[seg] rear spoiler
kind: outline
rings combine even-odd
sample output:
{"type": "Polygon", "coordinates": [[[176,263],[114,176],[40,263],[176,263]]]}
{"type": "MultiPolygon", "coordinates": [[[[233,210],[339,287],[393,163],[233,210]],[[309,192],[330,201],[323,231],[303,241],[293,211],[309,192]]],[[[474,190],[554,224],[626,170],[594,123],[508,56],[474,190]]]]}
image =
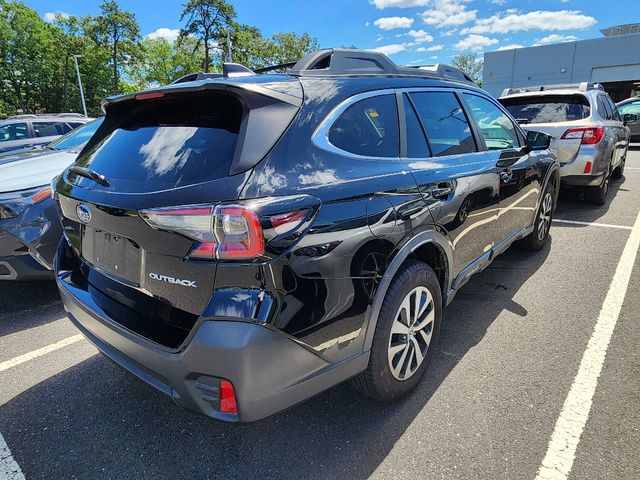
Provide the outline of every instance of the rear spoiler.
{"type": "Polygon", "coordinates": [[[303,92],[301,84],[296,77],[288,76],[270,76],[266,78],[272,81],[266,82],[264,76],[248,74],[240,76],[224,77],[220,76],[216,77],[211,76],[203,77],[197,80],[189,80],[139,92],[128,94],[107,97],[101,101],[101,106],[105,114],[112,105],[137,99],[141,100],[161,97],[165,94],[194,92],[201,92],[211,90],[235,91],[240,94],[252,93],[264,96],[299,108],[303,102],[303,92]]]}

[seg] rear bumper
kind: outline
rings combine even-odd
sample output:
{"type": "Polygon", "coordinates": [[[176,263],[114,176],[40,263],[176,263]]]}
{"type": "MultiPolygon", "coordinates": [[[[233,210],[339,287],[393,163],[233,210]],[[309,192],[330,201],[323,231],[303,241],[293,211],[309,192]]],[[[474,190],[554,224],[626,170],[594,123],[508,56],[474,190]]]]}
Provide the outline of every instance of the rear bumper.
{"type": "Polygon", "coordinates": [[[365,369],[368,361],[368,351],[339,364],[331,364],[283,333],[255,323],[219,320],[198,322],[181,351],[170,351],[122,327],[109,319],[108,315],[93,301],[90,293],[77,287],[68,280],[70,273],[60,272],[57,277],[61,298],[70,318],[81,331],[104,355],[142,380],[169,396],[182,407],[220,420],[236,422],[249,422],[261,419],[300,402],[353,376],[365,369]],[[219,412],[215,397],[220,379],[228,379],[234,386],[238,408],[238,415],[219,412]]]}
{"type": "Polygon", "coordinates": [[[601,186],[604,176],[604,172],[596,175],[589,174],[577,175],[568,175],[561,178],[562,183],[569,186],[583,187],[590,186],[601,186]]]}
{"type": "Polygon", "coordinates": [[[40,280],[54,280],[53,272],[47,269],[32,257],[29,255],[18,255],[20,256],[0,257],[0,280],[17,280],[21,281],[40,280]]]}
{"type": "Polygon", "coordinates": [[[561,163],[560,173],[562,182],[567,185],[576,186],[597,186],[601,184],[605,173],[609,167],[609,157],[605,157],[605,152],[604,145],[599,144],[597,145],[581,145],[578,153],[572,162],[561,163]],[[592,164],[590,173],[584,173],[588,163],[592,164]]]}

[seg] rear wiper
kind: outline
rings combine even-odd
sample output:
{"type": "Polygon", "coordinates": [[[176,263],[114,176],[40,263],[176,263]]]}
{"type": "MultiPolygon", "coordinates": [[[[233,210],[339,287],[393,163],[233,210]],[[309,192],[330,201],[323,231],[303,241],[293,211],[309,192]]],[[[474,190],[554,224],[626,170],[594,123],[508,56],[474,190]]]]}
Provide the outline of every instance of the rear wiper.
{"type": "Polygon", "coordinates": [[[98,173],[89,169],[77,166],[72,166],[69,170],[69,172],[89,179],[101,185],[106,187],[110,186],[109,182],[107,181],[105,176],[98,173]]]}

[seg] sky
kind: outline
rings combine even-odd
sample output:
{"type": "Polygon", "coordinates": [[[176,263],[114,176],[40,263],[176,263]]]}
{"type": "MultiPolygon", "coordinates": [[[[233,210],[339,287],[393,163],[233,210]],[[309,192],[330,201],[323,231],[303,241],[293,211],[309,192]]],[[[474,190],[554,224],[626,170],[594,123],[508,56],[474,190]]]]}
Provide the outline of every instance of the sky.
{"type": "MultiPolygon", "coordinates": [[[[365,49],[374,49],[386,53],[399,64],[430,64],[450,61],[452,57],[464,51],[481,52],[601,37],[600,29],[615,25],[640,21],[640,12],[631,18],[629,12],[638,12],[636,0],[613,0],[607,3],[613,8],[602,8],[606,4],[600,0],[286,0],[231,0],[237,11],[237,22],[258,26],[265,36],[282,31],[307,32],[318,38],[321,47],[326,48],[353,45],[365,49]]],[[[145,36],[163,36],[172,41],[181,25],[179,21],[183,0],[118,0],[121,7],[134,13],[145,36]]],[[[98,14],[101,0],[22,0],[47,20],[57,12],[74,15],[98,14]]]]}

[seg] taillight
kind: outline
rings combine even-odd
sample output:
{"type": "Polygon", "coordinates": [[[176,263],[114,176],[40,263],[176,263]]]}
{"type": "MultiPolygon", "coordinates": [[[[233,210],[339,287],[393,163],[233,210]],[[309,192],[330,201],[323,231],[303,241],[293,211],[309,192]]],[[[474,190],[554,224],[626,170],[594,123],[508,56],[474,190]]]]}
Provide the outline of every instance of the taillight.
{"type": "Polygon", "coordinates": [[[568,130],[562,135],[561,139],[581,139],[581,144],[590,145],[599,143],[602,139],[604,135],[604,129],[600,127],[580,127],[578,128],[573,128],[568,130]]]}
{"type": "MultiPolygon", "coordinates": [[[[141,210],[140,215],[150,226],[156,229],[176,232],[194,240],[196,242],[188,258],[214,260],[250,260],[264,256],[267,241],[275,237],[279,238],[299,228],[309,220],[311,209],[305,208],[276,214],[268,213],[261,215],[252,207],[241,205],[221,205],[214,206],[199,205],[141,210]]],[[[264,207],[265,201],[259,204],[264,207]]]]}

